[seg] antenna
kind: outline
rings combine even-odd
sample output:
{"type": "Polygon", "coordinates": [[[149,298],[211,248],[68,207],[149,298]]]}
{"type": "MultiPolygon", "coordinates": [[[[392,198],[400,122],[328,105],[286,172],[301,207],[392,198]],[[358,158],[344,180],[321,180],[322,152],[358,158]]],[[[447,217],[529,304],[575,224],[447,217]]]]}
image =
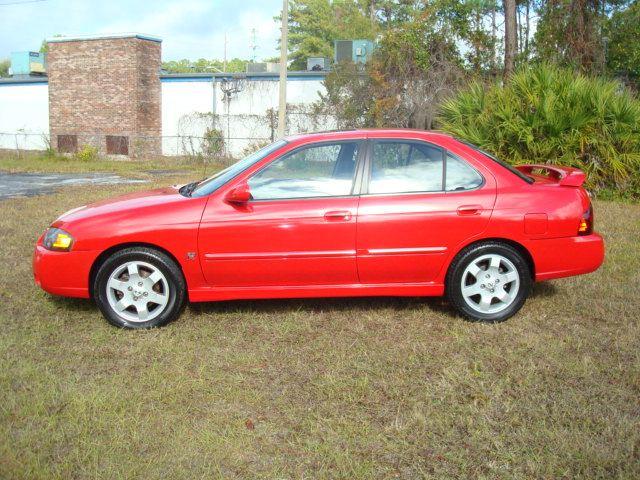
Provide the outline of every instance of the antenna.
{"type": "Polygon", "coordinates": [[[227,72],[227,52],[228,38],[227,31],[225,31],[224,38],[224,53],[223,68],[223,72],[227,72]]]}
{"type": "Polygon", "coordinates": [[[249,47],[251,51],[251,62],[255,64],[256,58],[256,51],[258,47],[257,45],[256,38],[256,29],[252,27],[251,34],[251,39],[249,47]]]}

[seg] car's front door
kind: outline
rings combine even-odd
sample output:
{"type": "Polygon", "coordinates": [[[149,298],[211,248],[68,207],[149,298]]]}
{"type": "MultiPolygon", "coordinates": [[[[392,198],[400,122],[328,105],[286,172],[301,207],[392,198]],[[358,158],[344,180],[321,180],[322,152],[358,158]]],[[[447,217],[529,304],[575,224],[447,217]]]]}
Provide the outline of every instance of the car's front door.
{"type": "Polygon", "coordinates": [[[233,286],[242,287],[357,284],[356,254],[355,250],[358,195],[352,195],[356,168],[362,149],[359,141],[340,141],[302,146],[278,158],[250,177],[247,181],[252,197],[248,203],[241,205],[230,204],[220,199],[209,202],[204,212],[199,233],[199,250],[201,263],[207,283],[212,286],[233,286]]]}
{"type": "Polygon", "coordinates": [[[493,178],[485,178],[465,161],[439,147],[425,142],[377,139],[370,141],[364,190],[359,203],[357,226],[357,246],[359,278],[363,284],[420,283],[434,281],[450,251],[462,242],[482,232],[486,226],[491,214],[495,199],[495,184],[493,178]]]}

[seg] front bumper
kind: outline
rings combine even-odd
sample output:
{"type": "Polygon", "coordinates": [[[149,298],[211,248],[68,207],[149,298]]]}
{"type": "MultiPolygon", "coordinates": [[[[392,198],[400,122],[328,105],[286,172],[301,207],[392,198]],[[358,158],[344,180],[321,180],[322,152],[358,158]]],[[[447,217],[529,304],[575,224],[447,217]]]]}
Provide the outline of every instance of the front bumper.
{"type": "Polygon", "coordinates": [[[595,233],[590,235],[553,239],[535,240],[530,243],[529,248],[535,263],[536,281],[540,281],[590,273],[598,269],[604,261],[604,241],[600,235],[595,233]]]}
{"type": "Polygon", "coordinates": [[[81,298],[90,298],[89,279],[91,268],[99,252],[87,251],[79,251],[59,252],[47,250],[40,243],[36,246],[33,256],[33,270],[35,283],[47,292],[56,295],[81,298]]]}

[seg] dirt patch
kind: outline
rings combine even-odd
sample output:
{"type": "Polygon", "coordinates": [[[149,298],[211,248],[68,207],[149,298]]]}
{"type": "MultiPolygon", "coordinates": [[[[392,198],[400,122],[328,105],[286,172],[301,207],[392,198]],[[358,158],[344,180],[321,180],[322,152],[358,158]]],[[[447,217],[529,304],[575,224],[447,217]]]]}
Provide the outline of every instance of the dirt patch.
{"type": "Polygon", "coordinates": [[[145,183],[147,180],[135,179],[127,179],[114,174],[101,173],[71,174],[45,174],[29,173],[13,174],[0,172],[0,200],[4,200],[9,198],[47,194],[54,192],[55,190],[69,186],[92,185],[126,184],[137,183],[145,183]]]}

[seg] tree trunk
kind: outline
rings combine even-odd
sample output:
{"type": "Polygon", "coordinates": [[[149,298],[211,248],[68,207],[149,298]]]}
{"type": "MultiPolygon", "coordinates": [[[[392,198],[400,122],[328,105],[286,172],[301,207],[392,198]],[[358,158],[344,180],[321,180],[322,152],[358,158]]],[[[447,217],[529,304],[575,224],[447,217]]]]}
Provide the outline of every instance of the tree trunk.
{"type": "Polygon", "coordinates": [[[524,53],[522,49],[524,44],[523,37],[523,28],[522,15],[521,6],[516,4],[516,26],[517,32],[518,54],[524,53]]]}
{"type": "Polygon", "coordinates": [[[369,11],[371,26],[372,26],[372,30],[375,30],[376,20],[376,2],[375,0],[371,0],[370,5],[370,11],[369,11]]]}
{"type": "Polygon", "coordinates": [[[512,74],[515,68],[515,59],[517,51],[517,47],[516,4],[515,0],[503,0],[504,13],[505,17],[505,46],[504,69],[504,75],[505,81],[512,74]]]}
{"type": "Polygon", "coordinates": [[[491,15],[491,23],[492,27],[491,34],[492,43],[491,62],[491,72],[494,79],[498,75],[496,66],[497,42],[497,37],[496,14],[496,2],[492,0],[491,15]]]}
{"type": "Polygon", "coordinates": [[[529,58],[529,47],[530,25],[530,0],[526,0],[526,5],[525,16],[526,20],[525,41],[524,51],[525,55],[524,57],[527,61],[529,58]]]}

